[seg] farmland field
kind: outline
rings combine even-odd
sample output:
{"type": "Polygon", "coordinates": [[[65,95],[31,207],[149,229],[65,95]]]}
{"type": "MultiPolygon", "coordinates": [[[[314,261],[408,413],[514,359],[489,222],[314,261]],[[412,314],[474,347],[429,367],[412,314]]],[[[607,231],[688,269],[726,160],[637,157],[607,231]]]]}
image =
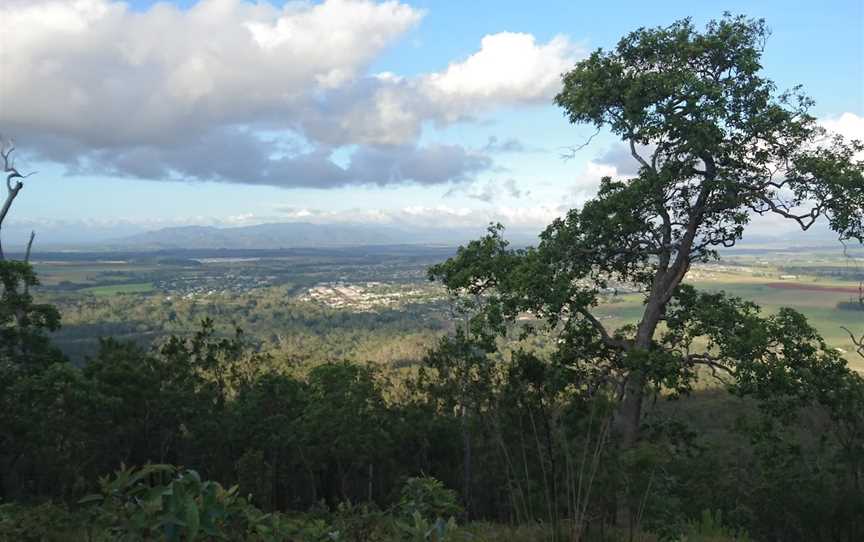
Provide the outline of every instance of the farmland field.
{"type": "MultiPolygon", "coordinates": [[[[35,262],[43,284],[38,295],[59,305],[64,314],[64,328],[56,337],[69,353],[80,357],[92,352],[100,335],[111,335],[145,342],[170,334],[188,332],[206,315],[228,330],[234,321],[264,345],[277,346],[304,357],[323,343],[343,342],[344,348],[329,350],[344,355],[361,355],[365,358],[415,363],[428,345],[448,327],[449,310],[443,290],[426,279],[426,268],[452,255],[453,248],[406,246],[317,250],[253,251],[178,251],[167,253],[91,254],[53,254],[35,262]],[[396,341],[410,345],[408,354],[396,341]]],[[[721,291],[755,302],[767,314],[786,306],[802,311],[831,347],[839,349],[854,367],[864,369],[864,361],[854,353],[853,344],[843,328],[864,331],[864,311],[839,309],[838,304],[857,300],[861,263],[829,250],[811,253],[761,252],[727,257],[719,262],[693,267],[688,282],[705,291],[721,291]]],[[[598,316],[611,329],[637,320],[641,313],[641,294],[625,287],[598,308],[598,316]]]]}
{"type": "Polygon", "coordinates": [[[98,296],[107,296],[119,294],[127,294],[146,293],[154,290],[152,283],[146,282],[141,283],[121,284],[113,285],[88,287],[80,290],[83,293],[89,293],[98,296]]]}
{"type": "MultiPolygon", "coordinates": [[[[843,327],[860,332],[864,327],[864,311],[842,310],[837,307],[839,303],[858,300],[858,282],[830,280],[821,277],[801,275],[787,282],[778,282],[776,273],[772,276],[755,276],[752,271],[707,272],[696,272],[698,278],[688,282],[700,290],[725,293],[755,302],[767,314],[774,313],[782,307],[791,307],[805,314],[811,324],[818,330],[829,346],[839,349],[852,366],[864,371],[864,362],[855,352],[855,347],[843,327]]],[[[611,324],[618,325],[636,321],[640,314],[641,297],[631,293],[601,307],[601,312],[611,324]]]]}

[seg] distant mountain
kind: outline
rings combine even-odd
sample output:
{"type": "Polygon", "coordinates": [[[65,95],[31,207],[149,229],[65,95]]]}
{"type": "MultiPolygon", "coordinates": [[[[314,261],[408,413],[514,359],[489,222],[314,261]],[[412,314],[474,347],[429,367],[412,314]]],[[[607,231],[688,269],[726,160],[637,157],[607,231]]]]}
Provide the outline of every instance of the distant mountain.
{"type": "Polygon", "coordinates": [[[460,230],[406,229],[390,226],[355,224],[271,223],[251,226],[221,228],[209,226],[194,226],[170,227],[129,236],[110,243],[112,249],[154,250],[165,249],[261,249],[364,246],[381,245],[446,243],[450,244],[464,242],[482,234],[482,230],[460,230]]]}
{"type": "MultiPolygon", "coordinates": [[[[99,243],[102,249],[117,250],[230,249],[255,249],[332,248],[360,246],[426,244],[459,245],[483,235],[485,227],[467,228],[416,228],[385,225],[352,224],[268,223],[259,225],[235,227],[192,226],[170,227],[123,237],[107,243],[99,243]]],[[[843,251],[832,232],[827,231],[784,232],[773,235],[748,235],[733,248],[720,251],[727,254],[739,251],[816,250],[843,251]]],[[[515,245],[535,245],[537,241],[536,233],[522,230],[507,229],[504,236],[515,245]]]]}

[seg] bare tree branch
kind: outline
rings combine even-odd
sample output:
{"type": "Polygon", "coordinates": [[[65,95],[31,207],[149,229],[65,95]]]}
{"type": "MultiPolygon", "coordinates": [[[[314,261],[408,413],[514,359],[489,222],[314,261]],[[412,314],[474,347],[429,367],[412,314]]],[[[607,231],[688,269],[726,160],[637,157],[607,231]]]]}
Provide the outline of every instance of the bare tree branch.
{"type": "Polygon", "coordinates": [[[856,348],[856,353],[863,357],[864,357],[864,333],[859,338],[851,331],[847,328],[843,326],[840,327],[849,335],[852,342],[856,348]]]}
{"type": "Polygon", "coordinates": [[[648,164],[648,162],[638,153],[636,149],[634,140],[631,138],[629,142],[631,154],[640,164],[642,166],[647,169],[653,170],[652,166],[648,164]]]}
{"type": "Polygon", "coordinates": [[[814,207],[808,212],[801,214],[793,214],[786,205],[775,202],[767,196],[759,194],[758,199],[766,206],[759,208],[751,206],[751,210],[760,215],[763,215],[768,212],[772,212],[785,218],[793,220],[798,223],[803,231],[807,231],[822,215],[823,209],[821,205],[814,207]]]}
{"type": "Polygon", "coordinates": [[[700,354],[691,354],[685,357],[685,362],[691,365],[698,365],[709,368],[713,377],[722,383],[727,384],[730,382],[717,373],[722,372],[734,379],[735,375],[734,371],[722,363],[719,359],[704,353],[700,354]]]}
{"type": "MultiPolygon", "coordinates": [[[[3,172],[7,174],[6,179],[7,195],[1,207],[0,205],[0,232],[2,232],[2,227],[4,222],[15,199],[24,186],[22,180],[27,178],[36,173],[35,171],[25,174],[20,173],[14,164],[14,159],[12,155],[15,150],[14,142],[10,140],[8,142],[0,139],[0,157],[3,161],[3,172]],[[13,179],[22,179],[17,180],[13,183],[13,179]]],[[[2,247],[2,237],[0,237],[0,262],[5,259],[2,247]]],[[[30,243],[32,244],[33,236],[31,235],[30,243]]],[[[28,255],[29,253],[29,244],[28,246],[28,255]]]]}
{"type": "Polygon", "coordinates": [[[33,243],[36,235],[35,231],[31,231],[30,237],[26,247],[25,260],[24,258],[25,263],[29,263],[33,243]]]}
{"type": "MultiPolygon", "coordinates": [[[[32,247],[36,235],[35,231],[31,231],[31,233],[27,244],[24,262],[29,263],[32,247]]],[[[30,284],[26,282],[24,284],[24,293],[25,295],[29,294],[29,290],[30,284]]]]}
{"type": "Polygon", "coordinates": [[[577,152],[585,148],[589,145],[596,135],[598,135],[600,131],[599,128],[583,143],[575,147],[562,147],[563,151],[560,155],[561,159],[566,161],[574,159],[577,152]]]}
{"type": "Polygon", "coordinates": [[[626,350],[630,345],[625,341],[613,338],[610,335],[603,324],[585,307],[578,307],[577,312],[599,332],[602,338],[603,343],[612,348],[623,350],[626,350]]]}

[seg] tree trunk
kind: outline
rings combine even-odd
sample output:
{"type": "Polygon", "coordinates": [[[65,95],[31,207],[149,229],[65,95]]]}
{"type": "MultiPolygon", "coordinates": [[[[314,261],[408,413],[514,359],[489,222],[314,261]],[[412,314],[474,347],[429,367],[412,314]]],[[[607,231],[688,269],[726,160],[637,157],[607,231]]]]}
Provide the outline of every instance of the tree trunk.
{"type": "Polygon", "coordinates": [[[471,436],[469,426],[469,421],[467,415],[467,408],[463,405],[461,408],[461,425],[463,441],[463,493],[465,516],[466,520],[470,519],[472,515],[471,496],[472,462],[471,436]]]}
{"type": "MultiPolygon", "coordinates": [[[[646,382],[644,372],[635,368],[626,377],[623,387],[623,395],[616,409],[613,428],[618,440],[619,451],[625,452],[634,448],[639,440],[642,410],[646,382]]],[[[637,331],[631,352],[636,351],[650,351],[655,332],[663,313],[665,304],[660,292],[655,289],[648,301],[637,331]]],[[[616,524],[621,527],[631,528],[634,515],[629,499],[630,495],[627,487],[621,487],[616,499],[616,524]]]]}
{"type": "Polygon", "coordinates": [[[618,434],[621,448],[625,450],[632,448],[636,443],[639,437],[639,433],[644,392],[644,375],[637,370],[628,375],[624,387],[624,395],[617,409],[615,420],[616,430],[618,434]]]}

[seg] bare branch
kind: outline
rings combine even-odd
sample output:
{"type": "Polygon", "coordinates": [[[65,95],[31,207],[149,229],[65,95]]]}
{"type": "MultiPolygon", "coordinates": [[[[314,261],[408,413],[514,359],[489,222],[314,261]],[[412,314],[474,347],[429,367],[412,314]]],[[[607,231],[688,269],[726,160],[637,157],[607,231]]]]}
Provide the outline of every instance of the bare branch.
{"type": "Polygon", "coordinates": [[[840,327],[849,335],[852,342],[856,348],[856,353],[863,357],[864,357],[864,333],[859,338],[851,331],[847,328],[843,326],[840,327]]]}
{"type": "MultiPolygon", "coordinates": [[[[20,173],[14,165],[14,159],[12,155],[15,150],[14,142],[10,140],[8,142],[4,141],[0,137],[0,157],[3,161],[3,172],[7,174],[6,179],[7,194],[5,199],[0,207],[0,230],[2,230],[2,226],[16,197],[22,189],[24,185],[22,181],[18,180],[13,184],[12,179],[26,179],[37,172],[36,171],[25,174],[20,173]]],[[[2,247],[2,238],[0,238],[0,261],[4,260],[4,255],[2,247]]]]}
{"type": "Polygon", "coordinates": [[[652,166],[648,164],[648,162],[638,153],[636,149],[634,140],[631,138],[629,142],[631,154],[644,168],[653,170],[652,166]]]}
{"type": "Polygon", "coordinates": [[[751,210],[762,216],[768,212],[772,212],[785,218],[793,220],[798,223],[802,230],[806,231],[817,221],[822,214],[823,210],[822,205],[814,207],[808,212],[797,214],[790,212],[788,206],[775,202],[765,195],[759,195],[758,199],[766,206],[761,208],[750,206],[751,210]]]}
{"type": "Polygon", "coordinates": [[[561,147],[565,151],[560,154],[561,159],[565,160],[571,160],[575,158],[575,154],[579,151],[585,148],[590,144],[594,137],[598,135],[600,131],[599,127],[585,142],[578,146],[574,147],[561,147]]]}
{"type": "Polygon", "coordinates": [[[35,231],[31,231],[31,232],[26,248],[24,263],[29,263],[33,243],[36,235],[35,231]]]}
{"type": "Polygon", "coordinates": [[[623,350],[627,349],[629,347],[628,342],[611,337],[603,324],[585,307],[579,307],[575,310],[582,316],[600,333],[603,343],[612,348],[623,350]]]}
{"type": "MultiPolygon", "coordinates": [[[[33,243],[36,235],[34,230],[33,232],[32,229],[26,248],[24,263],[29,263],[33,243]]],[[[26,282],[24,284],[24,291],[25,295],[29,294],[29,288],[30,284],[26,282]]]]}
{"type": "Polygon", "coordinates": [[[690,365],[700,365],[704,367],[708,367],[711,371],[713,377],[725,384],[729,384],[729,381],[719,375],[718,372],[722,372],[732,378],[736,377],[734,371],[722,363],[719,359],[704,353],[700,354],[692,354],[688,355],[684,358],[686,363],[690,365]]]}

